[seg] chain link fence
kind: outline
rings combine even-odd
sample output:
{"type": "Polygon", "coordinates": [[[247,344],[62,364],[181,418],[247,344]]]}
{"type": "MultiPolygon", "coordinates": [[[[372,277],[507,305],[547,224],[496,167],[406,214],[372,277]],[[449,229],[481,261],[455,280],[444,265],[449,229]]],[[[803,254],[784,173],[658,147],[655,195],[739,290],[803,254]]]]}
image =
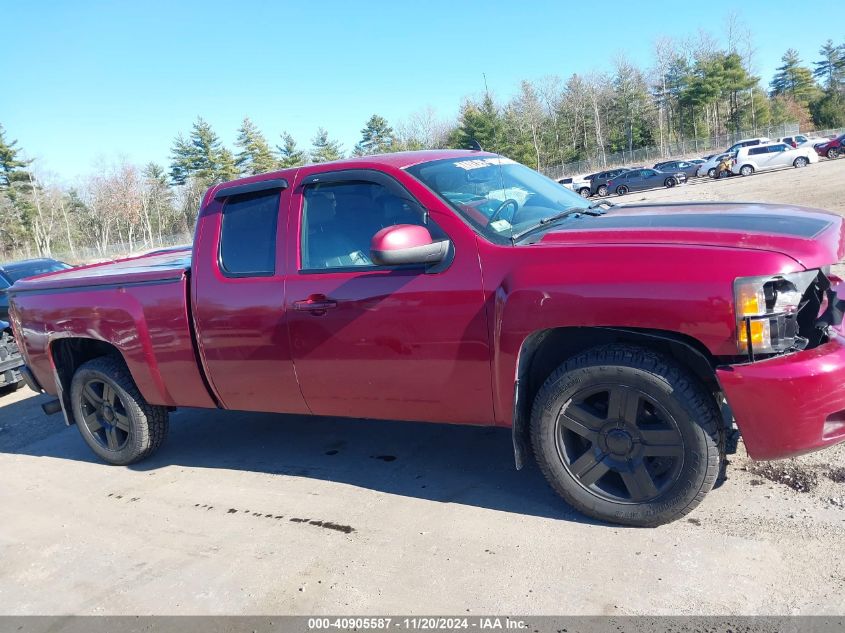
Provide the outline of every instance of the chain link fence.
{"type": "MultiPolygon", "coordinates": [[[[799,127],[797,123],[789,123],[781,125],[761,127],[736,133],[719,135],[706,138],[685,139],[664,143],[663,147],[651,147],[602,155],[600,153],[588,159],[557,165],[548,166],[540,171],[547,176],[554,179],[585,174],[610,168],[625,166],[644,166],[649,167],[656,162],[663,160],[697,158],[724,150],[743,138],[766,137],[773,139],[799,134],[799,127]]],[[[804,132],[805,136],[824,137],[841,134],[845,128],[838,129],[804,132]]]]}

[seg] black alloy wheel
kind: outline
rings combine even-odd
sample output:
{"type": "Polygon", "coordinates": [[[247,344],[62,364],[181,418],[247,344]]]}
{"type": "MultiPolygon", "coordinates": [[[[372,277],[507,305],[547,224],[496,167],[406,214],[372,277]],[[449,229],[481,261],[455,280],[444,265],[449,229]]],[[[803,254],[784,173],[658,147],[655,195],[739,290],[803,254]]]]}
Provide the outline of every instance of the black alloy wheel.
{"type": "Polygon", "coordinates": [[[639,346],[618,343],[595,347],[570,358],[549,375],[533,400],[530,434],[535,460],[552,488],[568,503],[585,514],[609,522],[640,526],[653,526],[673,521],[693,510],[714,485],[724,462],[724,427],[718,407],[707,386],[673,358],[639,346]]]}
{"type": "Polygon", "coordinates": [[[81,407],[83,422],[94,439],[99,443],[102,448],[112,451],[119,451],[124,448],[129,440],[130,430],[130,424],[126,407],[117,392],[106,380],[94,378],[86,382],[83,388],[81,407]]]}
{"type": "Polygon", "coordinates": [[[140,392],[122,358],[116,355],[108,355],[89,360],[76,369],[70,383],[69,396],[70,411],[83,439],[97,456],[111,464],[124,466],[148,457],[161,446],[167,434],[169,425],[169,414],[167,406],[149,404],[140,392]]]}
{"type": "Polygon", "coordinates": [[[615,384],[598,388],[594,386],[578,391],[559,413],[557,420],[557,448],[563,466],[578,483],[591,493],[605,500],[618,503],[645,503],[658,497],[670,488],[681,472],[684,456],[684,442],[676,421],[658,402],[647,394],[632,387],[615,384]]]}

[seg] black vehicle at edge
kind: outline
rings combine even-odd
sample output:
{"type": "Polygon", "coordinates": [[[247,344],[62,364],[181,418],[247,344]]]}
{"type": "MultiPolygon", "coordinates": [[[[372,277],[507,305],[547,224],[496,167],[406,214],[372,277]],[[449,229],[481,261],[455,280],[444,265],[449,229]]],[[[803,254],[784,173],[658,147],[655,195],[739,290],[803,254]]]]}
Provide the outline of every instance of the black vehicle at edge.
{"type": "Polygon", "coordinates": [[[9,305],[6,289],[20,279],[71,268],[69,264],[50,258],[38,258],[0,264],[0,320],[8,319],[9,305]]]}

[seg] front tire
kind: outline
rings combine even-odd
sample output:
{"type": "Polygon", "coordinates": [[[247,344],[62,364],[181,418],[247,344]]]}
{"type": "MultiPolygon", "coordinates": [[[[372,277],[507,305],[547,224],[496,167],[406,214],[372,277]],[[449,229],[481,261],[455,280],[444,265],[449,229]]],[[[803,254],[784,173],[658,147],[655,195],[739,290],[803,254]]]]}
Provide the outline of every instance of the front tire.
{"type": "Polygon", "coordinates": [[[673,177],[671,178],[667,178],[667,179],[664,184],[666,188],[671,188],[675,186],[677,184],[674,178],[673,177]]]}
{"type": "Polygon", "coordinates": [[[143,398],[122,360],[114,357],[101,357],[87,362],[78,368],[71,381],[70,396],[75,420],[83,438],[96,455],[108,463],[116,465],[127,465],[144,459],[157,450],[163,442],[168,431],[169,415],[166,407],[151,405],[143,398]]]}
{"type": "Polygon", "coordinates": [[[678,519],[693,510],[716,483],[723,459],[723,432],[715,402],[698,380],[670,359],[644,348],[624,345],[610,345],[591,349],[567,361],[548,378],[534,400],[530,431],[536,462],[550,484],[566,502],[585,514],[604,521],[635,526],[655,526],[678,519]]]}
{"type": "Polygon", "coordinates": [[[838,158],[840,154],[839,150],[836,148],[832,148],[827,151],[827,158],[832,160],[838,158]]]}
{"type": "Polygon", "coordinates": [[[807,166],[809,162],[809,160],[805,157],[798,157],[793,161],[793,166],[796,168],[802,168],[807,166]]]}
{"type": "Polygon", "coordinates": [[[712,179],[715,179],[717,175],[716,169],[714,168],[710,168],[707,173],[708,177],[712,179]]]}
{"type": "Polygon", "coordinates": [[[602,197],[609,195],[608,194],[608,187],[605,185],[600,185],[597,190],[597,194],[602,197]]]}
{"type": "Polygon", "coordinates": [[[740,174],[743,176],[749,176],[753,174],[754,173],[754,169],[752,166],[748,165],[743,165],[740,170],[740,174]]]}
{"type": "Polygon", "coordinates": [[[591,194],[591,190],[588,188],[581,188],[578,193],[584,198],[589,198],[591,194]]]}

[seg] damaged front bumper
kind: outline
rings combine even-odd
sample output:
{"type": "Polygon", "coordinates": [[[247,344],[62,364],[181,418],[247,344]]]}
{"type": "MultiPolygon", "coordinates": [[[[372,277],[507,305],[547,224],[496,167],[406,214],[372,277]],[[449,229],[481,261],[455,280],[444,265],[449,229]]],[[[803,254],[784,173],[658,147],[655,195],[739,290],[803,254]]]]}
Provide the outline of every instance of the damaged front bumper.
{"type": "Polygon", "coordinates": [[[845,440],[845,333],[841,326],[828,329],[829,341],[815,348],[750,363],[718,367],[716,373],[726,399],[742,435],[748,454],[754,459],[762,460],[784,458],[824,448],[845,440]]]}

